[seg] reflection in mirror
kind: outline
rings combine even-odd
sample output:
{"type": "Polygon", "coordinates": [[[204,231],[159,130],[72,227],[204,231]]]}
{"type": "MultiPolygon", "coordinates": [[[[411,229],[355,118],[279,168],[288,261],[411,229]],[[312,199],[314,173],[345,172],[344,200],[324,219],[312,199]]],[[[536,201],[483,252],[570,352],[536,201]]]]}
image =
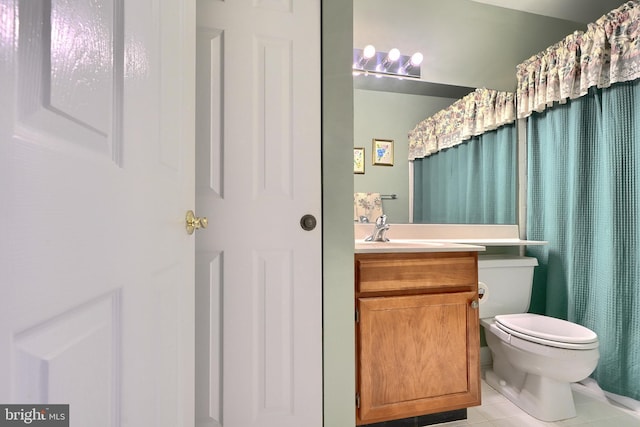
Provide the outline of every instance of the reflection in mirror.
{"type": "MultiPolygon", "coordinates": [[[[354,76],[354,147],[365,147],[365,173],[354,175],[354,192],[378,192],[384,194],[397,194],[397,200],[383,200],[383,209],[391,223],[409,222],[410,181],[414,178],[409,169],[407,134],[419,122],[445,108],[475,89],[484,87],[504,91],[515,91],[516,83],[515,66],[529,57],[541,51],[576,30],[584,30],[587,24],[616,6],[601,0],[601,11],[587,20],[576,22],[498,7],[471,0],[353,0],[354,10],[353,47],[362,47],[370,43],[383,52],[396,47],[402,52],[422,51],[424,58],[419,81],[363,76],[354,76]],[[372,165],[371,143],[373,139],[395,140],[395,161],[393,167],[372,165]]],[[[516,211],[515,200],[504,218],[516,211]]],[[[450,167],[466,173],[466,166],[456,165],[450,167]]],[[[428,179],[440,179],[442,172],[428,179]]],[[[516,138],[516,132],[513,128],[511,134],[516,138]]],[[[443,222],[440,217],[432,221],[443,222]]],[[[474,218],[468,221],[481,221],[474,218]]]]}
{"type": "Polygon", "coordinates": [[[413,223],[466,224],[516,224],[517,190],[517,139],[514,122],[474,137],[459,144],[424,157],[416,158],[413,162],[414,179],[413,184],[413,223]]]}

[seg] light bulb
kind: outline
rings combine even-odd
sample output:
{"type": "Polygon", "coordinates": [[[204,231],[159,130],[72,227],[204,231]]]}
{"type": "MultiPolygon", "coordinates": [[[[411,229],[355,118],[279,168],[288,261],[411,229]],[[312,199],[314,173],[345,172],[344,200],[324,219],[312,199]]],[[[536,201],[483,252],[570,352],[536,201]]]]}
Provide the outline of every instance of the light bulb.
{"type": "Polygon", "coordinates": [[[423,60],[423,56],[420,52],[416,52],[401,66],[399,67],[398,72],[400,74],[404,75],[408,74],[409,71],[415,67],[419,66],[422,62],[423,60]]]}
{"type": "Polygon", "coordinates": [[[394,48],[390,50],[388,54],[388,60],[392,62],[393,62],[397,61],[400,57],[400,53],[399,49],[395,48],[394,48]]]}
{"type": "Polygon", "coordinates": [[[368,59],[372,58],[375,55],[376,51],[374,46],[372,45],[368,45],[364,47],[363,52],[363,58],[368,59]]]}
{"type": "Polygon", "coordinates": [[[419,52],[415,52],[411,57],[410,62],[412,66],[417,66],[421,64],[423,60],[423,55],[419,52]]]}
{"type": "Polygon", "coordinates": [[[366,45],[362,51],[358,59],[353,65],[353,69],[363,69],[369,60],[375,56],[376,52],[374,45],[366,45]]]}

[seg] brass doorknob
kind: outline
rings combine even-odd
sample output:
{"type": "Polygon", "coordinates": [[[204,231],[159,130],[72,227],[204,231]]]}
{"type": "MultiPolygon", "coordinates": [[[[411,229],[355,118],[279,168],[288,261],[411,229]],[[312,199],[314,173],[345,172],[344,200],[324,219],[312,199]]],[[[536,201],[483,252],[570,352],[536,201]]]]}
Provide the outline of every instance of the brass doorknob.
{"type": "Polygon", "coordinates": [[[195,216],[194,212],[190,209],[186,214],[185,224],[187,232],[189,235],[193,234],[196,229],[207,228],[208,224],[208,219],[205,217],[200,218],[195,216]]]}

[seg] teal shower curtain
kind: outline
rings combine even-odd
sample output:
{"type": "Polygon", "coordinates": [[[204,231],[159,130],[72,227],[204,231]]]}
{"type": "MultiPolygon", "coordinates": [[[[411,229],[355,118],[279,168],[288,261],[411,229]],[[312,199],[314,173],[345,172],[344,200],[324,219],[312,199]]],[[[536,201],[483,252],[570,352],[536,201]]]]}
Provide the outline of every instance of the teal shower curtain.
{"type": "Polygon", "coordinates": [[[550,241],[548,246],[528,247],[528,254],[537,257],[540,263],[535,275],[531,311],[571,320],[594,330],[599,336],[601,357],[593,376],[604,390],[636,399],[640,398],[640,79],[632,82],[619,83],[605,89],[592,88],[587,95],[532,115],[528,121],[528,174],[527,235],[529,239],[550,241]]]}
{"type": "Polygon", "coordinates": [[[413,217],[414,223],[516,224],[516,181],[517,145],[515,125],[509,124],[475,137],[463,143],[424,158],[414,160],[414,202],[413,217]]]}

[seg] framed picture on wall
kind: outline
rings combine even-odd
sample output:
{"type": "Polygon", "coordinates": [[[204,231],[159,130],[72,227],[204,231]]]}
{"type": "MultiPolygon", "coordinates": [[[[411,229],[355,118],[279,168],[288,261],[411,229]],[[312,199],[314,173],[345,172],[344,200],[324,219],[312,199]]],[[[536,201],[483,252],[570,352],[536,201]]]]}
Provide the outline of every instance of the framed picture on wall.
{"type": "Polygon", "coordinates": [[[394,141],[386,139],[373,139],[373,144],[372,148],[373,152],[373,165],[393,166],[394,158],[394,141]]]}
{"type": "Polygon", "coordinates": [[[354,150],[354,174],[364,174],[365,172],[365,163],[364,159],[365,153],[365,149],[362,147],[355,147],[354,150]]]}

